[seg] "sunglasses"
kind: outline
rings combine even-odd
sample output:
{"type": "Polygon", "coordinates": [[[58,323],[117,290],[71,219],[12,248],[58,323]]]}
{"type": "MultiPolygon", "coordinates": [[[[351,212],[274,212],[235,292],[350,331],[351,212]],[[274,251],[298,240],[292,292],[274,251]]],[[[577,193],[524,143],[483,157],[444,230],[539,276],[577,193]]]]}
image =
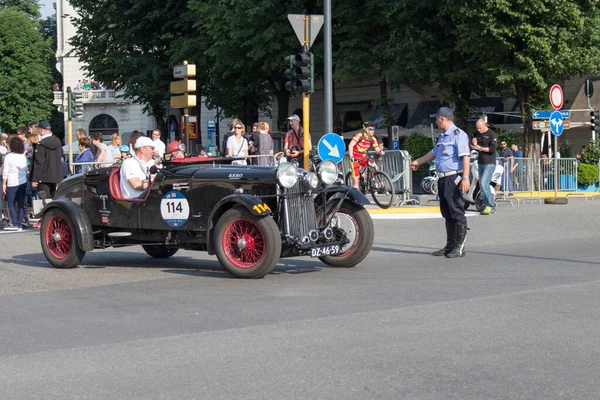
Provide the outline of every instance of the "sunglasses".
{"type": "Polygon", "coordinates": [[[368,128],[368,131],[375,131],[375,128],[368,128]]]}
{"type": "Polygon", "coordinates": [[[233,128],[235,129],[242,129],[244,128],[240,126],[236,126],[236,127],[233,128]]]}

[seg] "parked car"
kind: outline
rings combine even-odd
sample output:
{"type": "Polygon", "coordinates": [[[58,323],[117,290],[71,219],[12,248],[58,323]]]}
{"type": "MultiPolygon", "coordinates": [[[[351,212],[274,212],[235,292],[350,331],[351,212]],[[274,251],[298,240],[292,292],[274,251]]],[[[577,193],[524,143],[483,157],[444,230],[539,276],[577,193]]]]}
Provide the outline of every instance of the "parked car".
{"type": "Polygon", "coordinates": [[[258,278],[271,272],[282,257],[304,256],[315,258],[332,267],[352,267],[364,260],[372,247],[374,232],[372,220],[363,205],[370,203],[362,193],[347,186],[334,184],[339,175],[337,167],[331,160],[321,163],[316,173],[306,171],[287,161],[275,167],[231,165],[231,158],[194,157],[182,160],[165,162],[164,168],[158,169],[143,199],[124,199],[119,186],[119,167],[98,169],[69,177],[59,185],[54,199],[46,204],[39,214],[42,219],[40,239],[43,252],[50,264],[57,268],[73,268],[81,263],[88,250],[139,245],[153,258],[169,258],[180,249],[205,251],[216,256],[225,270],[237,277],[258,278]]]}

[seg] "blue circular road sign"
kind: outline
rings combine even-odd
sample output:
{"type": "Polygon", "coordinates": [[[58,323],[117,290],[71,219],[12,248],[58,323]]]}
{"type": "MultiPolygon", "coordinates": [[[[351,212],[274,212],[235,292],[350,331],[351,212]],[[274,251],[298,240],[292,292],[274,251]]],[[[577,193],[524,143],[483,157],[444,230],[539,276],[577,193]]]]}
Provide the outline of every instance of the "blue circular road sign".
{"type": "Polygon", "coordinates": [[[319,156],[322,160],[331,160],[338,164],[343,158],[345,153],[346,148],[342,137],[334,133],[328,133],[322,137],[319,141],[317,148],[319,156]]]}
{"type": "Polygon", "coordinates": [[[550,129],[552,133],[556,136],[561,136],[564,130],[564,122],[563,117],[560,111],[555,111],[551,113],[549,120],[550,129]]]}

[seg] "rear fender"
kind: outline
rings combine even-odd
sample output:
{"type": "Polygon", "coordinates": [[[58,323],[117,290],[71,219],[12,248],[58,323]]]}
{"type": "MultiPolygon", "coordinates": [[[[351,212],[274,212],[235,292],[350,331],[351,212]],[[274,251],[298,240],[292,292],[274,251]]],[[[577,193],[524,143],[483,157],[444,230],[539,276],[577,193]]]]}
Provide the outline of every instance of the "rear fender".
{"type": "Polygon", "coordinates": [[[42,217],[51,209],[58,208],[62,210],[70,216],[76,232],[81,250],[90,251],[94,249],[93,233],[90,221],[87,215],[83,211],[80,206],[72,201],[65,199],[57,199],[59,200],[54,200],[46,204],[40,213],[42,217]]]}
{"type": "Polygon", "coordinates": [[[268,216],[273,214],[268,205],[261,199],[255,196],[244,194],[233,194],[222,199],[214,207],[209,217],[208,251],[210,255],[215,254],[214,249],[214,242],[213,238],[214,232],[214,228],[218,220],[226,211],[235,206],[243,206],[253,214],[260,217],[268,216]]]}

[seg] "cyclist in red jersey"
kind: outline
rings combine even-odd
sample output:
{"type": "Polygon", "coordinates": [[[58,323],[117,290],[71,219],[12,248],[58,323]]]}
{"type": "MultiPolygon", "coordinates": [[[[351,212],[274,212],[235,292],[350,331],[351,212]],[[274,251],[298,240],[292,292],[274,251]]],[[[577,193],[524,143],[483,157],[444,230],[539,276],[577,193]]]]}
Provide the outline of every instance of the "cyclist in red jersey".
{"type": "Polygon", "coordinates": [[[363,130],[354,135],[348,147],[348,152],[351,158],[351,161],[353,173],[353,184],[354,188],[359,189],[359,183],[360,167],[363,167],[367,165],[367,152],[372,146],[379,155],[383,155],[384,153],[378,145],[376,137],[374,136],[375,130],[375,124],[369,120],[363,124],[363,130]]]}

